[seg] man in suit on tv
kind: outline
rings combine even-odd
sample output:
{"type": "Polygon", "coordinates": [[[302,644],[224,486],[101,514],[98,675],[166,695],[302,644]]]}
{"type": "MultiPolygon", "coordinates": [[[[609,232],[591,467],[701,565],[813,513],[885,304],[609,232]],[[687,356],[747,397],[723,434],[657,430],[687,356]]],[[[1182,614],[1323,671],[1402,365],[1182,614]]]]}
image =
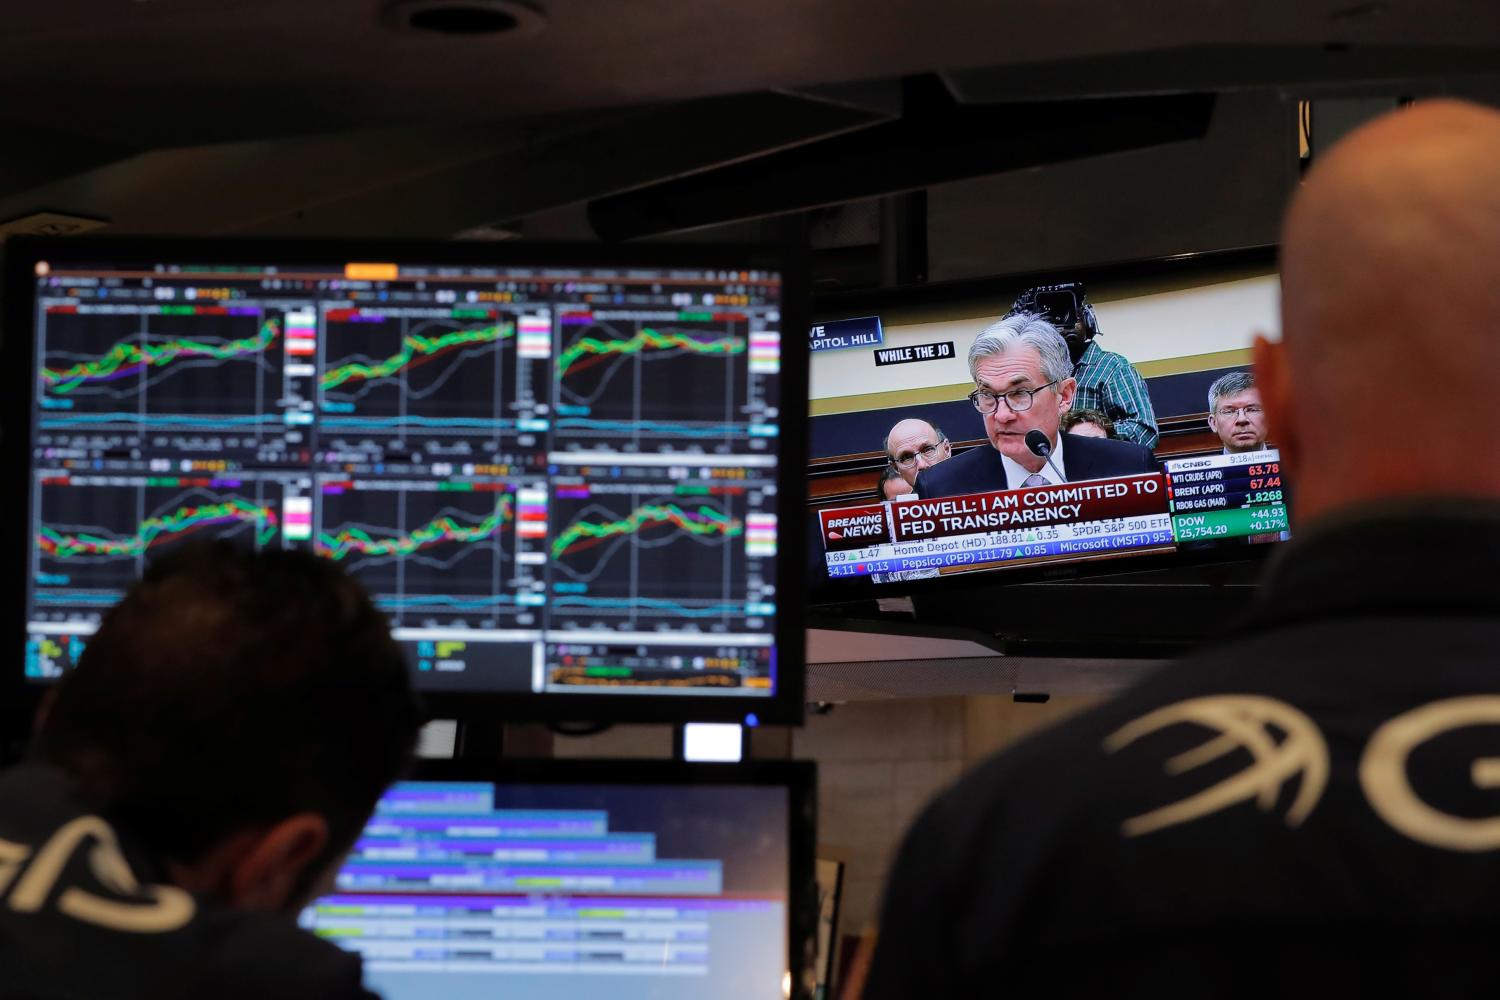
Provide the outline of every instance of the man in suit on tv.
{"type": "Polygon", "coordinates": [[[940,428],[928,421],[917,418],[906,418],[897,423],[887,435],[884,445],[889,464],[905,479],[909,487],[921,472],[950,458],[952,454],[951,442],[940,428]]]}
{"type": "Polygon", "coordinates": [[[1014,313],[986,328],[975,340],[968,353],[968,365],[977,389],[968,397],[982,415],[990,447],[976,447],[921,472],[914,487],[923,499],[1076,481],[1158,471],[1157,465],[1149,449],[1131,442],[1063,435],[1060,430],[1061,417],[1071,408],[1076,387],[1066,342],[1054,327],[1038,314],[1014,313]],[[1031,431],[1040,431],[1051,445],[1050,461],[1032,452],[1025,439],[1031,431]]]}

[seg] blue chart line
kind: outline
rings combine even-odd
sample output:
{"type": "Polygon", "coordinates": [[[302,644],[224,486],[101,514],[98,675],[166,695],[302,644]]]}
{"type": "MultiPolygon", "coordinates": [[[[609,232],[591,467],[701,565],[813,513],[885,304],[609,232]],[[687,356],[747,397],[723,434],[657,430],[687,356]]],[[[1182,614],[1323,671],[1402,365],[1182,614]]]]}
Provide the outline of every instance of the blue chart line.
{"type": "Polygon", "coordinates": [[[601,431],[644,436],[655,434],[682,436],[722,437],[727,435],[746,436],[748,432],[748,425],[740,424],[670,424],[647,421],[636,422],[616,420],[606,420],[578,417],[563,417],[555,421],[559,430],[582,430],[601,431]]]}
{"type": "Polygon", "coordinates": [[[60,593],[38,590],[33,597],[38,604],[67,604],[71,605],[86,604],[112,605],[120,600],[123,592],[103,593],[80,593],[74,592],[60,593]]]}
{"type": "Polygon", "coordinates": [[[553,606],[577,606],[595,608],[633,609],[643,607],[655,610],[665,610],[688,617],[714,617],[726,614],[741,614],[747,611],[744,603],[726,603],[703,607],[692,607],[668,600],[641,597],[633,601],[627,598],[595,598],[580,596],[557,596],[552,599],[553,606]]]}
{"type": "Polygon", "coordinates": [[[466,610],[485,609],[514,603],[514,598],[509,595],[498,595],[467,597],[458,597],[450,595],[429,595],[425,596],[390,597],[378,596],[375,602],[380,608],[395,610],[434,606],[466,610]]]}
{"type": "Polygon", "coordinates": [[[39,424],[41,428],[55,428],[106,423],[120,423],[163,426],[178,425],[213,427],[232,425],[238,426],[264,424],[277,426],[285,422],[280,414],[230,416],[207,416],[184,414],[142,414],[135,412],[110,412],[90,414],[45,416],[40,419],[39,424]]]}
{"type": "Polygon", "coordinates": [[[515,427],[516,421],[508,418],[433,418],[417,415],[400,418],[335,417],[326,415],[319,418],[323,427],[336,427],[370,429],[384,429],[407,426],[440,427],[444,428],[461,427],[470,427],[483,429],[515,427]]]}

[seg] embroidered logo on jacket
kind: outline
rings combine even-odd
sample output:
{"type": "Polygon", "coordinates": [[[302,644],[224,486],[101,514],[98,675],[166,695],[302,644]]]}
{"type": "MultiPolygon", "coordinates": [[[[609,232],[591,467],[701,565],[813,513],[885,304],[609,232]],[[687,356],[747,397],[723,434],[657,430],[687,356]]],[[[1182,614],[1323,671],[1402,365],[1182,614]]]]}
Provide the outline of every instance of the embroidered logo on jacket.
{"type": "MultiPolygon", "coordinates": [[[[1194,724],[1218,733],[1197,747],[1166,760],[1164,770],[1174,777],[1242,748],[1253,758],[1248,768],[1185,800],[1124,821],[1121,831],[1127,836],[1139,836],[1196,820],[1253,798],[1264,812],[1273,809],[1285,785],[1297,779],[1298,791],[1284,819],[1289,827],[1298,827],[1315,808],[1328,783],[1329,755],[1324,736],[1308,716],[1284,702],[1257,695],[1226,695],[1195,698],[1157,709],[1117,730],[1104,741],[1105,752],[1115,753],[1144,736],[1178,724],[1194,724]]],[[[1500,849],[1500,816],[1480,817],[1457,816],[1435,808],[1413,787],[1408,765],[1414,751],[1443,734],[1467,728],[1500,726],[1500,695],[1486,694],[1444,699],[1406,711],[1376,728],[1363,749],[1358,770],[1359,785],[1372,811],[1396,833],[1433,848],[1474,853],[1500,849]]],[[[1500,789],[1500,755],[1464,761],[1475,789],[1500,789]]],[[[0,887],[6,877],[0,866],[0,887]]]]}
{"type": "Polygon", "coordinates": [[[1165,761],[1166,774],[1177,776],[1243,748],[1254,758],[1250,766],[1233,776],[1178,803],[1126,820],[1122,827],[1125,836],[1138,836],[1194,820],[1253,798],[1264,812],[1274,808],[1283,786],[1300,777],[1297,794],[1285,818],[1287,826],[1298,827],[1314,809],[1327,784],[1330,757],[1323,736],[1312,720],[1292,706],[1261,695],[1231,695],[1196,698],[1158,709],[1122,727],[1105,740],[1104,750],[1113,753],[1149,734],[1187,722],[1218,733],[1197,747],[1165,761]],[[1272,730],[1280,730],[1279,740],[1272,730]]]}
{"type": "Polygon", "coordinates": [[[37,913],[55,897],[56,910],[72,918],[116,931],[140,933],[161,933],[176,930],[189,922],[197,909],[191,894],[172,886],[141,884],[129,867],[112,828],[101,817],[82,816],[57,829],[46,843],[34,851],[27,845],[0,840],[0,897],[13,885],[5,902],[13,912],[37,913]],[[72,884],[55,893],[58,881],[69,860],[80,850],[87,850],[87,866],[102,888],[115,895],[113,899],[72,884]]]}

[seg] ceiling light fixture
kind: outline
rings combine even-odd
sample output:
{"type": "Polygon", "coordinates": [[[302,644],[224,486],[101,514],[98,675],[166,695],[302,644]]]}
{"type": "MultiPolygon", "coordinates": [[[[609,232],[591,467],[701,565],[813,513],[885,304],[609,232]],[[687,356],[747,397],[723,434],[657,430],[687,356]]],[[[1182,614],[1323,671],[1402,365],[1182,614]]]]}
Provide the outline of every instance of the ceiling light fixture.
{"type": "Polygon", "coordinates": [[[396,0],[383,8],[382,19],[387,26],[405,33],[458,37],[529,36],[539,32],[547,20],[541,8],[518,0],[396,0]]]}

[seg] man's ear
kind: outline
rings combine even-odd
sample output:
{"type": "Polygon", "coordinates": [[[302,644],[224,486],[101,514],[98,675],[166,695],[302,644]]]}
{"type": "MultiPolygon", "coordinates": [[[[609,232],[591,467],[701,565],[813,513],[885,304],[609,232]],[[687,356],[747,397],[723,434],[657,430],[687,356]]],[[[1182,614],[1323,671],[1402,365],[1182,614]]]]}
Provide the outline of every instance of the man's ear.
{"type": "Polygon", "coordinates": [[[303,903],[297,896],[300,889],[311,881],[311,867],[320,860],[329,841],[330,832],[326,819],[317,813],[305,812],[287,817],[255,836],[233,864],[228,880],[229,904],[235,908],[271,912],[285,911],[303,903]]]}
{"type": "Polygon", "coordinates": [[[1293,392],[1286,363],[1285,348],[1282,342],[1269,340],[1263,333],[1257,333],[1252,350],[1255,379],[1267,420],[1267,436],[1279,449],[1282,467],[1294,479],[1300,456],[1300,442],[1296,437],[1292,409],[1293,392]]]}
{"type": "Polygon", "coordinates": [[[1059,415],[1063,414],[1070,410],[1076,393],[1076,379],[1070,376],[1059,383],[1057,387],[1059,406],[1059,415]]]}

